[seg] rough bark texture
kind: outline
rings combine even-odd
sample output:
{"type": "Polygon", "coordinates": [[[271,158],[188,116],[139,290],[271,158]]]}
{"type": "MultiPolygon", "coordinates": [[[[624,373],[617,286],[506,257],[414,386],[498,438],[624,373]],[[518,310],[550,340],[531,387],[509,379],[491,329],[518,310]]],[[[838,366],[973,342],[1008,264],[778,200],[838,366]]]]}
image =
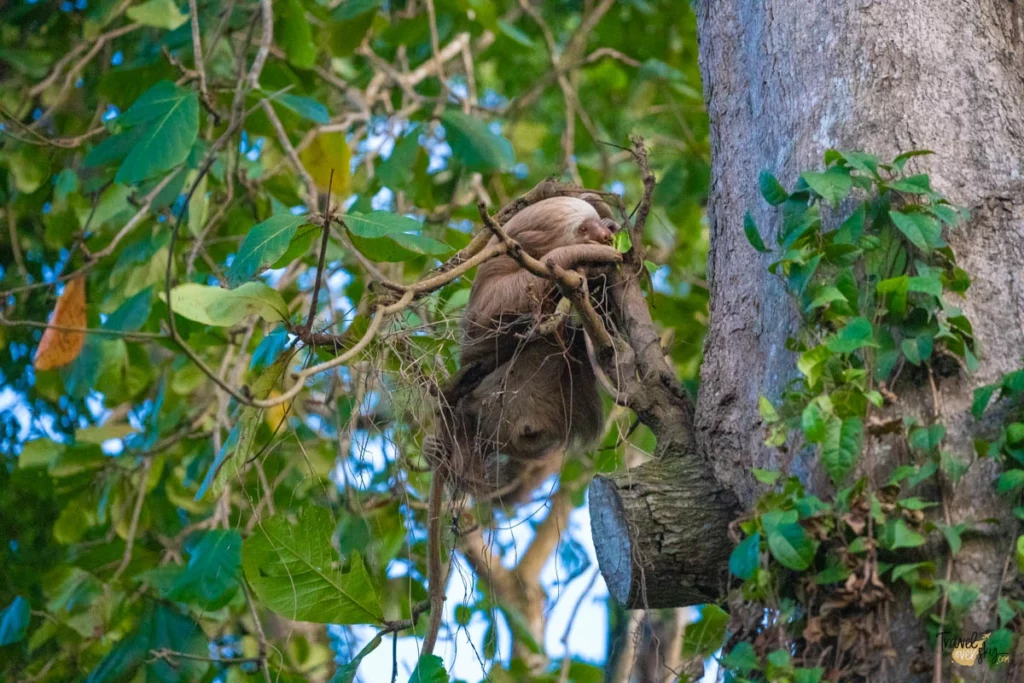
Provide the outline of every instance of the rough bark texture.
{"type": "Polygon", "coordinates": [[[722,541],[722,534],[731,520],[734,499],[696,468],[707,467],[701,458],[666,455],[641,466],[616,479],[597,477],[590,487],[591,522],[598,560],[611,595],[618,603],[631,607],[658,608],[714,602],[725,592],[727,575],[720,570],[727,562],[731,547],[722,541]]]}
{"type": "MultiPolygon", "coordinates": [[[[697,4],[701,59],[711,129],[713,173],[709,206],[711,317],[696,418],[698,445],[713,457],[718,478],[733,489],[747,508],[757,495],[750,467],[777,467],[773,452],[763,447],[757,407],[759,394],[775,399],[794,372],[794,358],[783,347],[795,324],[795,314],[778,281],[766,271],[769,260],[748,246],[742,230],[743,214],[750,209],[763,230],[776,231],[779,221],[758,196],[758,171],[769,168],[790,188],[801,170],[818,166],[827,147],[869,151],[887,157],[915,148],[937,151],[911,167],[931,173],[935,187],[972,211],[972,221],[947,237],[974,282],[964,306],[981,344],[981,369],[971,377],[957,371],[938,379],[940,419],[950,428],[944,447],[972,460],[970,471],[947,497],[954,523],[994,517],[1010,520],[1007,509],[994,495],[995,463],[976,460],[970,445],[974,424],[968,414],[972,389],[1020,366],[1024,341],[1024,184],[1020,178],[1024,147],[1024,47],[1015,42],[1014,5],[1006,0],[906,0],[898,3],[861,0],[809,3],[805,0],[704,0],[697,4]]],[[[953,580],[979,585],[981,597],[964,631],[995,629],[995,600],[1011,534],[1010,523],[968,543],[954,561],[953,580]]],[[[894,664],[873,680],[914,681],[913,666],[931,663],[922,630],[904,602],[892,621],[909,626],[893,634],[894,664]]],[[[919,416],[934,410],[926,379],[909,377],[895,388],[905,409],[919,416]]],[[[797,457],[791,466],[815,491],[828,493],[812,459],[797,457]]],[[[897,463],[882,458],[879,470],[884,473],[897,463]]]]}

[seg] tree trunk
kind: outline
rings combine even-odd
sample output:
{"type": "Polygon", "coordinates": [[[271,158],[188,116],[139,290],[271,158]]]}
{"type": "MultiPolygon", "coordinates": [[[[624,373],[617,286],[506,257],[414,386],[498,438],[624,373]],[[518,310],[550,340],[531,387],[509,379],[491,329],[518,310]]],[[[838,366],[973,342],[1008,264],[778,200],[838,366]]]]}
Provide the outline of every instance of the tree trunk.
{"type": "MultiPolygon", "coordinates": [[[[709,204],[711,313],[696,421],[698,442],[705,452],[713,453],[716,472],[748,508],[757,494],[750,467],[776,468],[775,452],[763,446],[757,405],[760,394],[775,400],[794,373],[794,357],[785,350],[785,340],[795,329],[796,315],[778,279],[767,271],[769,258],[749,248],[741,228],[744,213],[750,209],[760,225],[778,229],[778,219],[758,195],[757,176],[768,168],[790,187],[800,170],[818,166],[827,148],[862,150],[890,157],[913,148],[937,151],[918,165],[932,175],[933,185],[972,212],[972,219],[948,237],[960,263],[974,279],[964,310],[973,323],[982,354],[980,370],[970,377],[961,372],[938,379],[940,419],[949,427],[946,447],[973,462],[968,473],[953,490],[948,502],[953,523],[1009,516],[992,489],[996,463],[974,458],[969,413],[972,389],[1020,366],[1024,343],[1024,186],[1020,178],[1024,147],[1024,60],[1015,36],[1013,3],[1000,0],[913,0],[893,4],[857,0],[809,5],[801,0],[752,3],[747,0],[702,1],[697,7],[702,69],[711,128],[713,172],[709,204]]],[[[968,541],[953,563],[953,580],[978,585],[982,594],[964,631],[995,629],[994,605],[1011,529],[968,541]]],[[[911,616],[898,621],[917,626],[894,635],[895,662],[889,680],[908,681],[916,665],[932,663],[920,623],[911,616]]],[[[896,387],[903,408],[920,416],[933,410],[931,389],[924,384],[896,387]]],[[[826,479],[812,459],[796,457],[791,467],[814,490],[822,491],[826,479]]],[[[877,465],[885,473],[893,466],[883,461],[877,465]]]]}
{"type": "MultiPolygon", "coordinates": [[[[758,173],[768,168],[790,187],[801,170],[819,167],[825,149],[863,150],[888,158],[915,148],[938,152],[917,162],[938,190],[972,211],[970,221],[947,236],[962,266],[974,280],[963,307],[979,340],[981,368],[971,376],[958,369],[935,378],[937,401],[926,379],[894,386],[904,412],[921,417],[935,412],[948,429],[944,448],[972,462],[968,473],[946,497],[953,523],[998,518],[1007,522],[967,540],[952,564],[952,580],[976,585],[982,593],[962,631],[994,631],[996,596],[1013,529],[1010,514],[993,490],[996,462],[976,459],[971,446],[974,424],[969,414],[972,389],[1020,366],[1024,343],[1024,187],[1021,177],[1024,141],[1024,60],[1014,3],[1006,0],[908,0],[897,3],[850,0],[814,4],[803,0],[700,0],[696,6],[705,94],[711,123],[712,181],[709,204],[711,315],[695,422],[698,451],[712,463],[716,480],[748,510],[758,494],[751,467],[779,469],[776,452],[763,446],[758,407],[759,394],[775,401],[795,374],[795,357],[785,350],[785,341],[796,329],[797,315],[779,280],[766,269],[771,259],[749,247],[742,229],[743,214],[750,210],[763,230],[776,231],[780,221],[758,195],[758,173]]],[[[640,468],[618,482],[620,503],[626,490],[643,490],[646,499],[619,523],[650,531],[664,510],[676,508],[674,535],[645,544],[645,582],[668,586],[686,553],[691,553],[685,572],[726,576],[725,560],[717,551],[697,570],[692,557],[702,549],[693,539],[698,517],[690,520],[675,490],[690,484],[660,481],[640,468]]],[[[905,595],[899,596],[891,614],[892,646],[867,650],[872,680],[930,680],[934,655],[905,595]]],[[[811,491],[829,496],[831,488],[813,456],[802,452],[789,465],[811,491]]],[[[873,459],[878,477],[893,468],[892,458],[881,452],[873,459]]],[[[679,592],[671,599],[680,605],[696,597],[679,592]]],[[[956,670],[961,676],[980,676],[982,668],[956,670]]],[[[947,558],[934,557],[943,576],[947,558]]],[[[629,536],[631,544],[643,543],[634,529],[629,536]]],[[[639,592],[630,580],[629,598],[639,592]]],[[[610,543],[595,533],[596,545],[610,543]]]]}

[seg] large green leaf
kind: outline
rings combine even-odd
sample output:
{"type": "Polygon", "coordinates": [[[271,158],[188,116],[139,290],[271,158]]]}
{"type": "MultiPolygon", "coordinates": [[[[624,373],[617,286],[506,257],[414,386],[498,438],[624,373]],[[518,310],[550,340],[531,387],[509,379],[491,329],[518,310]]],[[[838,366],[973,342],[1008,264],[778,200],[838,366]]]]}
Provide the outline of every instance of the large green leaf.
{"type": "Polygon", "coordinates": [[[133,146],[114,177],[118,183],[127,184],[137,183],[184,162],[196,140],[198,134],[199,112],[198,98],[193,90],[182,88],[169,81],[162,81],[145,92],[120,119],[120,125],[128,127],[140,127],[133,146]]]}
{"type": "Polygon", "coordinates": [[[941,236],[941,223],[931,216],[921,213],[904,213],[897,211],[890,211],[889,214],[894,224],[907,239],[919,249],[926,251],[946,245],[941,236]]]}
{"type": "Polygon", "coordinates": [[[335,527],[328,510],[321,508],[305,510],[296,524],[292,524],[287,515],[265,518],[243,545],[243,566],[247,580],[260,601],[271,610],[293,620],[342,624],[381,623],[383,616],[377,592],[359,554],[354,552],[349,559],[349,570],[344,572],[339,567],[339,558],[330,541],[335,527]]]}
{"type": "Polygon", "coordinates": [[[729,622],[729,615],[720,606],[713,604],[707,604],[699,608],[701,615],[700,620],[687,625],[685,630],[682,650],[684,657],[700,656],[705,659],[721,648],[724,640],[729,622]]]}
{"type": "Polygon", "coordinates": [[[174,288],[171,292],[171,302],[174,312],[186,318],[208,325],[220,327],[228,327],[236,324],[250,315],[256,315],[268,321],[283,321],[288,319],[287,306],[279,293],[262,282],[250,282],[231,290],[194,283],[185,283],[174,288]]]}
{"type": "Polygon", "coordinates": [[[352,213],[344,215],[345,224],[349,231],[353,244],[370,259],[382,262],[399,262],[423,255],[437,257],[445,255],[452,251],[450,247],[434,239],[417,234],[421,229],[421,224],[417,221],[407,217],[384,211],[374,211],[368,214],[352,213]]]}
{"type": "Polygon", "coordinates": [[[440,117],[446,131],[446,137],[454,156],[470,170],[484,173],[499,170],[509,170],[514,163],[514,155],[511,143],[503,137],[494,133],[483,120],[469,117],[456,110],[448,110],[440,117]]]}
{"type": "Polygon", "coordinates": [[[298,228],[307,222],[306,217],[287,214],[278,214],[252,228],[241,244],[238,251],[227,272],[227,279],[229,287],[235,287],[251,279],[264,269],[272,264],[286,252],[298,228]]]}

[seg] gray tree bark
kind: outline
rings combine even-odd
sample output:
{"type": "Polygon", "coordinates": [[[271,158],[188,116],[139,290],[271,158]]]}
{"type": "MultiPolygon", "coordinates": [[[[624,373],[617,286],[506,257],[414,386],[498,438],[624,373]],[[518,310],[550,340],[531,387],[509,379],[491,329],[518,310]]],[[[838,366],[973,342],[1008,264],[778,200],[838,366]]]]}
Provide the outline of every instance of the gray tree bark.
{"type": "MultiPolygon", "coordinates": [[[[998,464],[976,458],[970,443],[977,426],[969,415],[972,389],[1021,366],[1024,341],[1024,47],[1019,39],[1017,6],[1009,0],[838,0],[820,4],[803,0],[700,0],[696,4],[705,95],[711,123],[712,183],[709,203],[711,315],[695,422],[697,450],[712,463],[716,480],[748,510],[759,493],[751,467],[778,469],[777,453],[763,446],[757,397],[776,399],[795,372],[795,358],[785,350],[785,339],[796,330],[796,314],[779,281],[766,270],[770,259],[749,247],[742,230],[744,212],[751,211],[764,232],[777,231],[780,221],[758,195],[757,177],[766,168],[791,188],[801,170],[820,166],[826,148],[869,151],[886,158],[911,149],[931,149],[938,154],[911,162],[931,174],[934,186],[971,212],[971,220],[947,237],[961,264],[974,280],[963,307],[979,339],[981,368],[971,376],[957,368],[936,377],[937,402],[927,381],[906,373],[895,389],[906,412],[920,417],[936,415],[949,429],[943,447],[971,461],[968,473],[945,497],[953,523],[1000,519],[969,538],[951,564],[951,580],[977,585],[982,593],[962,630],[984,632],[996,629],[995,604],[1016,523],[992,488],[998,464]]],[[[948,654],[936,659],[905,595],[898,595],[886,627],[893,632],[887,646],[867,649],[869,680],[932,680],[935,663],[943,662],[945,680],[951,675],[948,654]]],[[[674,536],[646,546],[646,581],[664,584],[667,577],[651,575],[699,548],[678,545],[693,534],[676,526],[674,536]]],[[[650,511],[672,504],[669,484],[662,495],[649,489],[657,481],[634,472],[629,488],[645,488],[645,500],[624,523],[640,530],[657,524],[650,511]]],[[[789,466],[814,493],[830,494],[829,484],[813,458],[803,452],[789,466]]],[[[896,464],[894,452],[879,446],[874,454],[875,472],[858,472],[882,478],[896,464]]],[[[717,551],[701,571],[689,564],[686,571],[706,576],[728,571],[717,551]]],[[[935,560],[942,577],[948,560],[938,543],[935,560]]],[[[959,676],[982,676],[979,668],[955,670],[959,676]]]]}
{"type": "MultiPolygon", "coordinates": [[[[969,471],[948,497],[952,522],[1011,518],[994,493],[995,462],[977,460],[970,445],[973,426],[969,413],[972,389],[1020,366],[1024,343],[1024,199],[1021,171],[1024,158],[1024,50],[1016,40],[1014,4],[1003,0],[912,0],[893,4],[863,0],[811,4],[803,0],[718,0],[698,3],[702,69],[711,128],[713,170],[709,213],[711,318],[696,418],[698,443],[714,455],[715,471],[748,508],[757,494],[750,467],[776,467],[775,452],[763,447],[756,402],[760,394],[776,399],[794,372],[794,358],[783,347],[795,324],[794,312],[778,281],[767,272],[768,259],[748,247],[741,228],[744,211],[752,210],[760,225],[778,229],[778,220],[759,197],[755,181],[761,169],[769,169],[790,187],[800,170],[819,165],[826,148],[864,150],[890,157],[913,148],[937,151],[917,164],[950,199],[971,209],[973,220],[948,237],[961,263],[974,280],[964,308],[980,341],[982,368],[971,377],[962,372],[938,379],[940,419],[950,427],[946,447],[973,462],[969,471]]],[[[969,540],[952,565],[953,580],[979,585],[982,594],[964,630],[993,631],[995,601],[1011,529],[1008,523],[990,535],[969,540]]],[[[894,660],[889,668],[889,680],[910,681],[916,668],[933,662],[917,620],[898,619],[909,627],[893,635],[894,660]]],[[[906,409],[920,416],[933,409],[930,387],[896,386],[906,409]]],[[[797,459],[793,467],[814,488],[826,486],[812,459],[797,459]]],[[[882,460],[877,467],[884,474],[894,463],[882,460]]]]}

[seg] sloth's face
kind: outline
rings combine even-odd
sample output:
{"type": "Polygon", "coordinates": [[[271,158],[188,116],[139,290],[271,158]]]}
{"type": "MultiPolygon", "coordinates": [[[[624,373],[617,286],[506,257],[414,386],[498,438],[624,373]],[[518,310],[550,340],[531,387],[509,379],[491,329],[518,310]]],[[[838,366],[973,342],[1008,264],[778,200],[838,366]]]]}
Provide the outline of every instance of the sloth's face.
{"type": "Polygon", "coordinates": [[[615,223],[609,220],[603,221],[597,218],[587,218],[580,223],[576,230],[577,235],[581,243],[592,243],[610,245],[613,241],[615,223]]]}

